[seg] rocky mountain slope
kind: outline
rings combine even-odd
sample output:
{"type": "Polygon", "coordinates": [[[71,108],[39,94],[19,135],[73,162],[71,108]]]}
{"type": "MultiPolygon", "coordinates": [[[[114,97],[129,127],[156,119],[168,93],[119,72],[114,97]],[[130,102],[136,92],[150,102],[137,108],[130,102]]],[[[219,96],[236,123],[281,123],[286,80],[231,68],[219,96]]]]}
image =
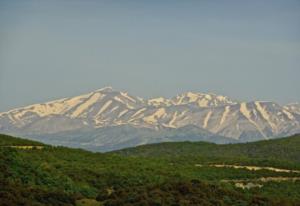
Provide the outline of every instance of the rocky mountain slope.
{"type": "MultiPolygon", "coordinates": [[[[103,128],[110,128],[105,135],[96,135],[98,143],[104,142],[108,144],[104,139],[110,139],[109,136],[116,138],[122,136],[125,140],[132,136],[136,136],[135,142],[138,144],[153,142],[153,136],[159,136],[163,139],[160,135],[170,131],[175,135],[181,127],[192,126],[203,132],[198,133],[206,138],[214,135],[218,137],[223,136],[232,140],[247,141],[251,141],[280,136],[287,136],[300,132],[300,105],[295,103],[283,106],[273,102],[264,102],[260,101],[246,102],[240,102],[221,95],[189,92],[182,94],[170,99],[161,97],[147,100],[130,95],[126,92],[116,91],[110,87],[106,87],[87,94],[70,98],[66,98],[45,103],[31,105],[26,107],[14,109],[7,112],[0,113],[0,132],[21,135],[38,138],[48,136],[59,136],[61,142],[64,139],[64,135],[84,132],[86,139],[89,135],[101,130],[103,134],[103,128]],[[137,136],[141,130],[150,135],[143,136],[148,140],[143,140],[137,136]],[[127,131],[124,136],[124,126],[128,126],[132,132],[127,131]],[[120,131],[119,135],[114,130],[120,131]],[[116,130],[116,126],[121,128],[116,130]]],[[[118,143],[111,140],[111,144],[118,143]]]]}

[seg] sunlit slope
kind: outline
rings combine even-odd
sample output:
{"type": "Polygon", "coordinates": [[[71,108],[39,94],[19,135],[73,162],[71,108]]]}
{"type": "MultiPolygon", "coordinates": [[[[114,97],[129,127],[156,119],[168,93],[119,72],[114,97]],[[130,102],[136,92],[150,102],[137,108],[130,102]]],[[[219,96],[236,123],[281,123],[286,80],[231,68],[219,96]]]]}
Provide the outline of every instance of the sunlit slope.
{"type": "MultiPolygon", "coordinates": [[[[186,127],[195,127],[204,132],[214,134],[209,136],[201,135],[210,142],[220,143],[219,138],[213,138],[214,136],[242,142],[246,142],[293,135],[300,132],[300,117],[298,104],[281,105],[275,102],[255,101],[246,102],[234,100],[228,97],[209,93],[187,92],[171,98],[163,98],[145,99],[108,87],[77,96],[31,105],[20,108],[16,108],[9,111],[0,113],[0,133],[13,134],[39,140],[45,143],[51,143],[52,137],[61,136],[55,140],[55,144],[70,146],[65,144],[73,133],[84,133],[81,137],[99,135],[87,144],[91,145],[87,147],[79,141],[74,143],[86,150],[92,145],[109,147],[116,142],[107,142],[106,136],[111,136],[113,132],[102,133],[106,128],[113,127],[117,128],[127,126],[136,128],[140,131],[133,130],[128,133],[123,133],[124,139],[131,139],[141,131],[147,134],[149,129],[159,132],[154,135],[163,138],[160,134],[172,129],[176,132],[186,127]],[[97,134],[102,127],[101,135],[97,134]]],[[[117,142],[120,146],[116,149],[156,142],[148,135],[141,143],[136,137],[129,143],[117,142]]],[[[188,131],[184,138],[177,137],[178,141],[193,140],[188,131]]],[[[109,150],[96,150],[100,152],[109,150]]]]}

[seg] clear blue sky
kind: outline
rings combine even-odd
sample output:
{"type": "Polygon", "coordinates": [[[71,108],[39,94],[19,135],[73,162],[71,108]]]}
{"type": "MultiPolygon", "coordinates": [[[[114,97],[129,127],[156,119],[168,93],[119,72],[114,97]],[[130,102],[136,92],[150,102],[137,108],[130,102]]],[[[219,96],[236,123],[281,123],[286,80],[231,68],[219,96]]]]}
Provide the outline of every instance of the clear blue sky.
{"type": "Polygon", "coordinates": [[[300,0],[285,0],[217,1],[162,0],[110,1],[69,0],[29,1],[0,0],[0,111],[39,102],[77,95],[110,85],[116,89],[128,91],[129,93],[143,97],[165,96],[170,97],[185,91],[212,92],[229,96],[235,99],[246,100],[261,100],[274,101],[284,104],[290,102],[300,101],[300,0]]]}

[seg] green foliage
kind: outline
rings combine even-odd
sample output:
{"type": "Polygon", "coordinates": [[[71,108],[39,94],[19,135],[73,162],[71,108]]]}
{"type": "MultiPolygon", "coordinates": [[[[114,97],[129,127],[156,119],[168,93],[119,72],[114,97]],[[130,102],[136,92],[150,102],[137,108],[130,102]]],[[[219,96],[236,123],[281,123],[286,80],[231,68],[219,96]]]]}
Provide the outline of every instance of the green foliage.
{"type": "Polygon", "coordinates": [[[203,142],[195,143],[166,143],[143,146],[111,153],[93,153],[78,149],[72,149],[61,147],[53,147],[45,145],[43,149],[36,149],[30,150],[7,147],[11,145],[42,145],[42,144],[12,137],[0,135],[0,143],[6,147],[0,147],[0,205],[296,205],[300,200],[300,182],[268,182],[261,188],[253,188],[249,190],[236,189],[231,183],[223,183],[222,180],[245,179],[253,179],[273,176],[300,177],[300,173],[280,173],[266,170],[254,171],[243,169],[221,168],[210,167],[209,165],[226,163],[235,164],[272,166],[295,169],[299,168],[299,136],[283,139],[255,143],[231,145],[217,145],[203,142]],[[199,164],[203,165],[201,167],[195,166],[199,164]]]}
{"type": "Polygon", "coordinates": [[[102,206],[103,204],[93,199],[80,199],[82,200],[77,200],[75,203],[76,206],[102,206]]]}
{"type": "Polygon", "coordinates": [[[103,201],[104,205],[108,206],[127,205],[167,205],[178,205],[183,206],[202,205],[210,206],[221,205],[235,206],[246,205],[279,205],[280,202],[274,201],[268,198],[263,198],[255,195],[248,197],[237,192],[221,188],[217,186],[201,182],[197,180],[190,180],[192,181],[178,182],[170,182],[154,185],[134,187],[118,188],[104,199],[100,193],[96,200],[103,201]]]}
{"type": "Polygon", "coordinates": [[[45,145],[39,142],[34,141],[20,138],[14,137],[8,135],[0,134],[0,147],[7,146],[19,146],[17,145],[28,146],[26,145],[34,146],[45,145]]]}
{"type": "Polygon", "coordinates": [[[187,156],[200,157],[209,161],[222,160],[225,162],[252,162],[253,160],[262,165],[268,165],[273,166],[282,165],[296,167],[300,168],[300,158],[299,154],[300,148],[300,135],[295,135],[291,137],[261,141],[248,143],[217,145],[212,143],[202,142],[170,142],[155,144],[145,145],[113,152],[126,156],[151,157],[182,157],[186,159],[187,156]]]}

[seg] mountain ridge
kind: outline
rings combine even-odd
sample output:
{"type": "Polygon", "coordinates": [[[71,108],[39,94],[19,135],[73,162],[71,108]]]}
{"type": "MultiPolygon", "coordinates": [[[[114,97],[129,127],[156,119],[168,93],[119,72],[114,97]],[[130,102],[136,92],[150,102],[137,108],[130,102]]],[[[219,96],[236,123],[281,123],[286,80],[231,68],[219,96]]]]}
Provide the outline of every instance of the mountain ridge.
{"type": "Polygon", "coordinates": [[[169,128],[177,129],[190,125],[200,128],[218,136],[222,136],[233,140],[250,141],[273,138],[279,136],[288,136],[300,132],[300,104],[295,103],[282,106],[274,102],[258,101],[243,102],[234,100],[228,97],[211,93],[187,92],[178,95],[172,98],[164,98],[164,97],[145,99],[131,95],[126,92],[114,90],[112,87],[105,87],[95,91],[74,97],[64,98],[44,103],[31,105],[0,113],[0,132],[21,135],[32,136],[70,132],[80,130],[101,128],[126,125],[142,129],[153,129],[159,131],[169,128]]]}

